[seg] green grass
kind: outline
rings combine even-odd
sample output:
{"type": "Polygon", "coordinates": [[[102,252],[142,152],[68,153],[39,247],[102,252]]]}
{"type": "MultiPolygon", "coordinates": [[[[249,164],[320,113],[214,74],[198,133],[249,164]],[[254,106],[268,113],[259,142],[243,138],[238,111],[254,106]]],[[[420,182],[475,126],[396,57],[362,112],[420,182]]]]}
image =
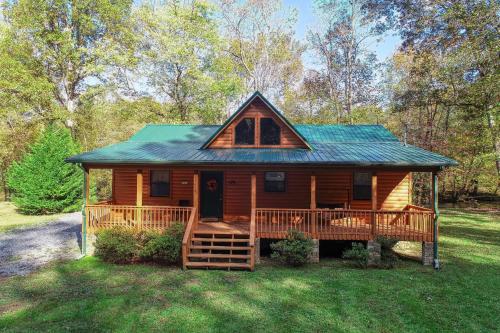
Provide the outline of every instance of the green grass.
{"type": "Polygon", "coordinates": [[[16,207],[10,202],[0,202],[0,232],[4,232],[15,228],[37,224],[44,223],[55,220],[61,217],[64,214],[44,215],[24,215],[17,211],[16,207]]]}
{"type": "Polygon", "coordinates": [[[0,281],[0,331],[112,331],[127,332],[131,331],[204,332],[390,332],[499,332],[500,296],[500,219],[493,215],[448,211],[443,214],[441,233],[441,253],[443,268],[438,272],[415,261],[405,260],[394,270],[369,269],[363,270],[350,267],[346,261],[332,259],[298,269],[280,267],[267,263],[258,266],[255,272],[236,272],[195,270],[183,271],[179,269],[140,265],[123,266],[106,264],[93,257],[67,263],[59,263],[30,276],[8,278],[0,281]]]}

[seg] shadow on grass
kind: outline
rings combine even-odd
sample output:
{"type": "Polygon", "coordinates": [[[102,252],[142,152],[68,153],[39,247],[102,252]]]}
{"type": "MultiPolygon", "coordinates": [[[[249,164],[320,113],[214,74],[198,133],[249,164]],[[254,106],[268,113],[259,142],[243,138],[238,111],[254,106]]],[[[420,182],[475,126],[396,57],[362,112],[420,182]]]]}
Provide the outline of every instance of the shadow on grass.
{"type": "Polygon", "coordinates": [[[465,223],[446,217],[442,228],[445,268],[438,272],[417,263],[403,261],[401,267],[393,270],[372,269],[364,270],[348,267],[340,260],[324,260],[319,264],[297,269],[285,268],[267,263],[257,267],[256,272],[196,271],[183,271],[179,269],[142,265],[123,266],[106,264],[93,257],[70,263],[57,264],[37,274],[5,280],[0,284],[0,321],[0,331],[148,331],[191,332],[245,332],[268,331],[282,332],[423,331],[493,331],[499,329],[496,316],[499,312],[498,269],[499,260],[481,261],[472,257],[499,250],[492,231],[482,231],[480,227],[496,230],[491,221],[465,223]],[[473,241],[481,235],[484,242],[479,245],[473,241]]]}

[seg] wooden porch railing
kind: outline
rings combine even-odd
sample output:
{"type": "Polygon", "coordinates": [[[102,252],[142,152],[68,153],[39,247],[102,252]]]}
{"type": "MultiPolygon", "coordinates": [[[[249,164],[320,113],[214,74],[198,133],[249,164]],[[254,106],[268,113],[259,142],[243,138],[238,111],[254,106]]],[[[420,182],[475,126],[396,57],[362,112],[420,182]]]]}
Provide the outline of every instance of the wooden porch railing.
{"type": "Polygon", "coordinates": [[[382,236],[411,241],[433,241],[433,212],[427,209],[417,210],[388,211],[356,210],[348,209],[342,210],[320,209],[287,209],[257,208],[252,213],[252,219],[256,226],[256,237],[267,238],[285,238],[288,230],[293,229],[299,230],[312,238],[324,240],[367,240],[374,239],[378,236],[382,236]]]}
{"type": "Polygon", "coordinates": [[[86,205],[85,210],[87,219],[87,232],[92,233],[99,230],[118,226],[128,228],[139,230],[163,230],[169,228],[173,223],[178,222],[182,223],[186,225],[193,214],[193,207],[159,206],[140,206],[99,204],[97,205],[86,205]]]}

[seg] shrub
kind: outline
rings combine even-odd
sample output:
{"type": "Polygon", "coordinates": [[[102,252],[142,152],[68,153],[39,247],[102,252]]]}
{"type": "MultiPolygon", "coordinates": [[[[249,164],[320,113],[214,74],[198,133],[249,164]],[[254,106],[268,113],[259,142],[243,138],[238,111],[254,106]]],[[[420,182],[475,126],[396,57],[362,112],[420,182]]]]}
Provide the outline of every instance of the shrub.
{"type": "Polygon", "coordinates": [[[138,246],[141,249],[150,241],[155,238],[156,238],[161,235],[158,231],[154,230],[143,230],[136,233],[135,236],[138,246]]]}
{"type": "Polygon", "coordinates": [[[306,263],[312,253],[313,247],[313,241],[305,236],[303,233],[292,229],[288,231],[287,238],[278,242],[271,244],[272,254],[272,258],[277,260],[282,263],[293,266],[300,266],[306,263]]]}
{"type": "Polygon", "coordinates": [[[144,260],[157,262],[167,264],[174,264],[179,262],[181,254],[182,245],[182,241],[184,233],[184,225],[181,223],[175,223],[162,234],[158,234],[152,237],[146,242],[139,255],[144,260]]]}
{"type": "Polygon", "coordinates": [[[363,268],[367,268],[368,264],[368,251],[362,243],[353,242],[352,245],[351,249],[349,249],[343,252],[343,258],[353,260],[356,265],[357,266],[363,268]]]}
{"type": "Polygon", "coordinates": [[[67,129],[51,126],[46,129],[41,138],[30,147],[30,151],[18,162],[14,162],[8,171],[7,180],[8,186],[12,191],[14,204],[25,214],[44,214],[73,211],[79,210],[81,203],[83,182],[82,171],[75,165],[64,162],[66,158],[79,152],[79,147],[73,140],[67,129]]]}
{"type": "Polygon", "coordinates": [[[176,222],[172,224],[169,229],[166,230],[166,233],[170,235],[177,240],[182,244],[182,241],[184,236],[185,228],[183,223],[179,222],[176,222]]]}
{"type": "Polygon", "coordinates": [[[95,255],[108,262],[117,263],[127,263],[133,260],[133,258],[137,255],[138,247],[137,239],[134,231],[118,227],[104,230],[98,232],[95,244],[95,255]]]}

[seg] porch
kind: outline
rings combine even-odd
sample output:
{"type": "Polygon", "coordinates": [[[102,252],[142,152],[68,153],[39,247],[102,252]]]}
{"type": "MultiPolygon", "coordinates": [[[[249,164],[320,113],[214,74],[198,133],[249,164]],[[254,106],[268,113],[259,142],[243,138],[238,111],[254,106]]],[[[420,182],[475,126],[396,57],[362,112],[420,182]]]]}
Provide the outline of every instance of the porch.
{"type": "Polygon", "coordinates": [[[144,206],[130,206],[103,203],[85,206],[86,224],[87,233],[94,233],[99,230],[115,227],[122,227],[137,230],[155,230],[159,231],[167,229],[174,223],[180,222],[186,226],[186,232],[192,232],[222,234],[226,233],[237,234],[249,234],[254,225],[256,238],[284,239],[289,229],[294,229],[302,232],[310,238],[324,240],[373,240],[380,236],[394,238],[406,241],[432,242],[434,233],[433,226],[434,212],[429,209],[408,204],[402,211],[377,210],[321,209],[281,209],[261,208],[253,209],[250,223],[241,221],[209,222],[201,222],[196,216],[196,207],[144,206]]]}
{"type": "MultiPolygon", "coordinates": [[[[330,208],[322,208],[317,202],[317,174],[308,174],[307,197],[302,199],[309,208],[299,208],[291,202],[291,207],[268,208],[270,202],[258,198],[258,193],[262,193],[257,184],[258,176],[254,173],[248,173],[247,194],[238,196],[239,200],[247,200],[249,210],[248,219],[238,219],[227,213],[217,222],[205,222],[200,215],[200,188],[200,173],[196,171],[191,173],[191,182],[186,181],[189,171],[181,171],[184,176],[180,182],[182,186],[190,186],[192,197],[185,200],[193,205],[185,207],[174,205],[143,205],[143,196],[149,191],[142,188],[150,182],[143,180],[143,170],[139,168],[135,174],[135,205],[117,204],[116,200],[84,205],[83,235],[94,233],[101,229],[119,226],[136,230],[167,230],[175,221],[185,225],[185,233],[183,241],[183,267],[214,267],[241,268],[253,270],[255,266],[257,242],[262,238],[275,239],[284,239],[290,229],[298,230],[314,240],[349,240],[370,241],[382,236],[400,240],[421,242],[429,245],[437,240],[437,173],[432,174],[434,209],[407,204],[399,208],[384,208],[390,196],[383,197],[379,203],[380,193],[387,192],[387,184],[382,190],[378,190],[379,176],[385,173],[371,171],[371,199],[362,203],[372,209],[360,209],[350,203],[352,195],[346,196],[347,200],[330,208]],[[258,207],[257,203],[267,203],[268,207],[258,207]]],[[[88,185],[89,169],[85,171],[85,199],[89,199],[89,189],[88,185]]],[[[113,188],[118,188],[119,184],[113,181],[113,188]]],[[[244,192],[244,187],[239,191],[244,192]]]]}

